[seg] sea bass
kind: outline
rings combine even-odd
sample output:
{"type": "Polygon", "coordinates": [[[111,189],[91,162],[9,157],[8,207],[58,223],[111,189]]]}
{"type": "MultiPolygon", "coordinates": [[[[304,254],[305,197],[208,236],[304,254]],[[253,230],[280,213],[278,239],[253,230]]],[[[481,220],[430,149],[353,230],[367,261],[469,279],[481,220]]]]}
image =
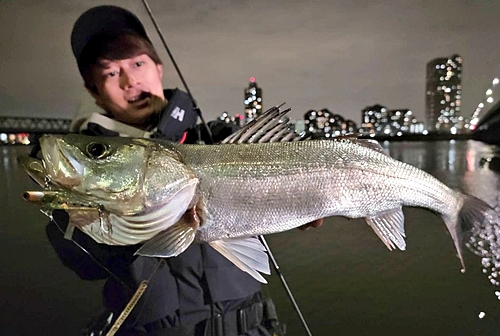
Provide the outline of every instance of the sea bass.
{"type": "Polygon", "coordinates": [[[419,169],[394,159],[385,153],[377,142],[368,140],[315,140],[268,143],[202,145],[186,145],[151,139],[111,137],[91,137],[80,135],[44,135],[40,141],[42,158],[20,158],[21,163],[32,178],[43,187],[45,191],[25,193],[25,197],[46,210],[65,209],[70,217],[70,226],[75,226],[98,242],[111,245],[129,245],[144,243],[136,254],[157,257],[169,257],[181,254],[191,243],[208,243],[242,269],[265,283],[259,272],[270,273],[266,252],[255,236],[281,232],[295,228],[317,219],[333,216],[364,218],[387,247],[405,250],[403,206],[423,207],[441,215],[452,237],[462,263],[462,245],[472,229],[479,229],[493,221],[493,210],[483,201],[451,189],[432,176],[419,169]]]}

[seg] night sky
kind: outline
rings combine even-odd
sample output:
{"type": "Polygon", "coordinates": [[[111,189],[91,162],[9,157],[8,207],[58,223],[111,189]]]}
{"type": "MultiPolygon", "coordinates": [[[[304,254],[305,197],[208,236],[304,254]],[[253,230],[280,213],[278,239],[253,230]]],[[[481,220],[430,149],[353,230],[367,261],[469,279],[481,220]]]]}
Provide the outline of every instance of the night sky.
{"type": "MultiPolygon", "coordinates": [[[[212,120],[224,111],[234,114],[243,112],[243,91],[252,75],[263,90],[264,108],[284,102],[293,109],[290,116],[299,120],[307,110],[326,108],[360,124],[360,109],[378,103],[391,109],[406,108],[412,109],[419,120],[423,120],[425,97],[425,66],[431,59],[459,53],[463,58],[463,116],[469,116],[481,101],[493,78],[500,75],[500,46],[498,42],[500,1],[480,0],[409,1],[259,0],[248,1],[218,0],[149,0],[150,5],[171,50],[206,120],[212,120]]],[[[93,104],[84,89],[70,47],[69,38],[73,23],[83,11],[95,5],[110,4],[122,6],[134,12],[142,21],[165,63],[165,87],[183,87],[180,82],[141,1],[125,1],[1,0],[0,5],[0,116],[37,116],[71,118],[80,109],[93,109],[93,104]]]]}

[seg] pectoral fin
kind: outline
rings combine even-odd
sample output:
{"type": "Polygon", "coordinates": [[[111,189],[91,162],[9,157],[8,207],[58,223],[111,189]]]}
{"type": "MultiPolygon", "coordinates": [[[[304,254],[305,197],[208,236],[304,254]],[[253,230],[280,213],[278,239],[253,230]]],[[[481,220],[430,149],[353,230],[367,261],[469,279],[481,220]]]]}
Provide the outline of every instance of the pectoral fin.
{"type": "Polygon", "coordinates": [[[237,238],[214,241],[209,243],[212,247],[232,262],[242,270],[248,273],[257,280],[263,283],[268,283],[260,273],[270,274],[269,260],[265,248],[258,239],[257,237],[247,237],[245,238],[237,238]]]}
{"type": "Polygon", "coordinates": [[[174,257],[185,251],[192,243],[193,241],[200,222],[196,212],[196,209],[193,207],[184,214],[178,222],[170,227],[166,230],[159,233],[144,244],[135,254],[138,255],[152,257],[162,257],[166,258],[170,257],[174,257]]]}
{"type": "Polygon", "coordinates": [[[390,250],[394,249],[396,245],[401,250],[405,250],[406,246],[404,228],[404,215],[401,207],[397,208],[380,213],[374,216],[370,216],[366,218],[367,225],[370,225],[377,235],[384,243],[388,248],[390,250]]]}

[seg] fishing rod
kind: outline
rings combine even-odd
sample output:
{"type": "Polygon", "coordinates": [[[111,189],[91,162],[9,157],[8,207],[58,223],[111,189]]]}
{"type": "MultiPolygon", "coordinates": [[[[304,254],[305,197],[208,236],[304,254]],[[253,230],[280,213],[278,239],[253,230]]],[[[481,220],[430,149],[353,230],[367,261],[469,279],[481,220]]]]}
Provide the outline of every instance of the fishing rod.
{"type": "Polygon", "coordinates": [[[299,307],[295,300],[293,295],[280,268],[265,239],[262,235],[258,237],[266,249],[269,256],[272,261],[274,267],[292,303],[300,319],[303,326],[306,330],[308,336],[313,336],[304,317],[303,316],[299,307]]]}
{"type": "Polygon", "coordinates": [[[201,121],[204,127],[208,134],[211,143],[214,143],[212,133],[210,129],[204,119],[201,110],[198,106],[180,70],[173,56],[159,27],[148,3],[147,0],[142,0],[148,14],[168,54],[175,69],[178,74],[189,97],[192,102],[194,109],[201,121]]]}
{"type": "MultiPolygon", "coordinates": [[[[169,48],[152,12],[147,0],[142,0],[147,12],[168,54],[189,96],[193,103],[193,105],[209,135],[211,142],[213,143],[212,133],[202,117],[201,111],[197,105],[189,88],[169,48]]],[[[303,325],[307,332],[308,336],[312,336],[309,328],[294,297],[276,260],[263,236],[262,235],[258,237],[266,249],[274,268],[279,276],[287,294],[293,305],[303,325]]]]}

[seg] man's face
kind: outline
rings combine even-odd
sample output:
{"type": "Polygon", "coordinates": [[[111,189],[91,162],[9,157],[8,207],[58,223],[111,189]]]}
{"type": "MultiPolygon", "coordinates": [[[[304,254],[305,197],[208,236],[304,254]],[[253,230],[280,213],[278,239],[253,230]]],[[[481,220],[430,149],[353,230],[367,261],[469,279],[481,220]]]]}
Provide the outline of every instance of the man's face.
{"type": "Polygon", "coordinates": [[[163,102],[165,98],[163,93],[162,78],[163,70],[161,64],[157,64],[148,56],[143,54],[128,59],[120,60],[105,60],[101,62],[102,67],[95,67],[93,70],[94,83],[96,87],[96,92],[89,90],[98,105],[113,115],[116,120],[130,125],[142,128],[146,128],[150,122],[152,114],[158,110],[159,102],[163,102]]]}

